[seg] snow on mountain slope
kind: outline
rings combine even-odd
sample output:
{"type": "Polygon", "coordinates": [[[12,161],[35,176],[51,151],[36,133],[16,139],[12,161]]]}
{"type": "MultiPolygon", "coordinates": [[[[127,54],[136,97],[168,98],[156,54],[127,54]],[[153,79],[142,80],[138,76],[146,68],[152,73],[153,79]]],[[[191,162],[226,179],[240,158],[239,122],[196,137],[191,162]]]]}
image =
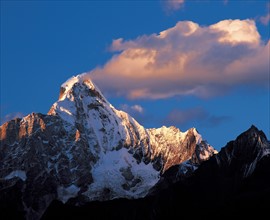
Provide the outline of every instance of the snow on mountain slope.
{"type": "MultiPolygon", "coordinates": [[[[195,128],[182,132],[178,129],[174,127],[164,127],[157,129],[145,129],[133,118],[123,111],[118,111],[108,102],[94,83],[88,79],[83,74],[70,78],[66,83],[62,84],[60,98],[52,107],[48,114],[53,115],[57,115],[67,122],[67,126],[74,127],[79,126],[78,131],[82,130],[90,144],[95,146],[97,157],[101,151],[105,152],[119,148],[123,145],[129,147],[130,151],[139,162],[143,159],[146,164],[150,161],[157,160],[155,168],[163,172],[171,166],[182,162],[191,158],[196,146],[202,142],[202,138],[195,128]],[[188,146],[184,149],[181,149],[181,146],[188,146]]],[[[196,149],[198,160],[204,160],[210,157],[214,152],[213,147],[208,151],[204,151],[205,148],[196,149]],[[201,151],[205,153],[200,154],[201,151]]]]}
{"type": "Polygon", "coordinates": [[[59,100],[53,104],[47,115],[33,113],[21,119],[16,119],[6,123],[0,127],[1,134],[0,173],[1,188],[10,189],[17,187],[21,194],[20,201],[20,208],[27,212],[27,218],[39,219],[52,200],[57,199],[65,203],[74,198],[80,204],[84,202],[95,200],[108,200],[116,198],[137,198],[145,196],[154,185],[159,181],[160,175],[172,166],[179,164],[187,160],[192,160],[198,163],[209,158],[214,153],[214,149],[205,143],[194,127],[184,132],[174,127],[164,127],[157,129],[145,129],[133,118],[126,113],[115,109],[105,98],[93,82],[82,74],[71,78],[61,86],[59,100]]]}

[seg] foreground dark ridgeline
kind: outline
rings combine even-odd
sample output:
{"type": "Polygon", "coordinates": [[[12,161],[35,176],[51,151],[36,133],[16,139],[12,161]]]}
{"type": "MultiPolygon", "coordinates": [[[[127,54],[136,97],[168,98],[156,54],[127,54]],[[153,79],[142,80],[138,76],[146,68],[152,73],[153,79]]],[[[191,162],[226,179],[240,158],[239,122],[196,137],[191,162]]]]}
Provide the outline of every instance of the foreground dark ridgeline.
{"type": "Polygon", "coordinates": [[[176,174],[177,170],[173,168],[176,172],[168,170],[169,176],[165,172],[164,177],[158,185],[152,195],[142,199],[134,200],[119,199],[105,202],[93,202],[81,207],[72,206],[72,201],[65,205],[58,201],[54,201],[43,216],[43,220],[55,217],[62,217],[66,219],[96,219],[110,219],[180,219],[185,216],[215,218],[219,216],[226,217],[244,217],[254,215],[258,217],[268,215],[270,200],[270,149],[269,142],[263,132],[253,126],[242,134],[234,141],[229,142],[221,151],[219,154],[213,156],[207,161],[201,164],[199,168],[195,171],[193,175],[185,179],[180,179],[176,182],[170,184],[168,180],[165,189],[159,190],[167,179],[172,179],[176,174]]]}

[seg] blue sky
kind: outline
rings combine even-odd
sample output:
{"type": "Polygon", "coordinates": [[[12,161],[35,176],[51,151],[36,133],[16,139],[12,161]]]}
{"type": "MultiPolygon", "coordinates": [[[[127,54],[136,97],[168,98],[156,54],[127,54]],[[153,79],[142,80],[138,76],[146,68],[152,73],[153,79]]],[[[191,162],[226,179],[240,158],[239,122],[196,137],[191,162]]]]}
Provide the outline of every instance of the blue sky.
{"type": "Polygon", "coordinates": [[[16,116],[20,117],[33,112],[47,113],[53,103],[57,100],[61,84],[74,75],[87,71],[109,100],[116,108],[126,110],[146,127],[175,126],[183,131],[194,126],[211,145],[219,149],[253,124],[264,131],[269,139],[269,42],[269,1],[156,1],[1,1],[1,123],[16,116]],[[181,59],[184,63],[183,72],[179,72],[175,65],[180,65],[174,59],[181,59]],[[238,29],[237,35],[233,32],[223,36],[221,31],[231,31],[232,25],[238,29]],[[151,67],[144,69],[145,58],[151,67]],[[127,62],[131,69],[126,72],[127,62]],[[179,79],[177,74],[184,75],[179,79]],[[231,18],[233,23],[228,22],[231,18]],[[164,36],[159,33],[163,31],[164,36]],[[186,63],[190,64],[188,69],[186,63]]]}

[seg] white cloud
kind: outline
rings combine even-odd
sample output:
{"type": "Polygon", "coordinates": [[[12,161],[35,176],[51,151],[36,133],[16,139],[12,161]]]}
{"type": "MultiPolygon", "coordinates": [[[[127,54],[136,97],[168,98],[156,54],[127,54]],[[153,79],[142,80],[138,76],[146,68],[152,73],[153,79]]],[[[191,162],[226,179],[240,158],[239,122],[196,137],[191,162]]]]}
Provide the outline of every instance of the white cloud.
{"type": "Polygon", "coordinates": [[[223,32],[223,36],[219,37],[218,41],[222,43],[229,43],[233,45],[236,45],[240,43],[250,43],[250,45],[258,46],[258,45],[260,41],[260,36],[255,25],[254,21],[250,20],[245,20],[244,22],[240,20],[224,20],[222,21],[221,21],[216,24],[210,26],[209,28],[214,31],[217,31],[218,33],[223,32]]]}
{"type": "Polygon", "coordinates": [[[177,95],[192,95],[203,97],[216,96],[240,85],[255,86],[268,86],[269,76],[269,51],[270,41],[267,43],[262,42],[254,21],[249,19],[245,20],[225,20],[209,26],[200,26],[199,24],[189,21],[183,21],[179,22],[173,27],[156,34],[146,35],[140,36],[133,40],[126,41],[121,38],[113,41],[111,49],[118,52],[102,67],[97,68],[90,72],[90,76],[97,84],[103,90],[109,94],[125,96],[132,99],[139,98],[147,98],[154,99],[170,97],[177,95]]]}

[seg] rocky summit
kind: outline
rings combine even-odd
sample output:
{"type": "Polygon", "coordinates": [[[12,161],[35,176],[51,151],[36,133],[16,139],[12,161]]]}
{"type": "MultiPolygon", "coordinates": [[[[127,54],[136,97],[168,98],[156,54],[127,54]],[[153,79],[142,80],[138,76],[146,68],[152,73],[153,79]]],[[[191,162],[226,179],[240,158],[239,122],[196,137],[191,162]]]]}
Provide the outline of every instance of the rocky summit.
{"type": "MultiPolygon", "coordinates": [[[[5,123],[0,128],[0,198],[1,220],[6,218],[29,219],[40,219],[54,200],[66,204],[71,202],[75,207],[80,207],[93,201],[108,201],[120,198],[133,199],[144,198],[159,181],[164,173],[176,165],[181,164],[183,176],[187,169],[194,171],[202,163],[218,152],[204,140],[194,127],[184,132],[175,127],[163,127],[156,129],[146,129],[127,113],[115,109],[106,99],[94,83],[83,74],[71,78],[61,86],[59,98],[50,109],[48,114],[32,113],[23,118],[18,118],[5,123]]],[[[248,170],[245,175],[250,174],[248,170]]]]}

